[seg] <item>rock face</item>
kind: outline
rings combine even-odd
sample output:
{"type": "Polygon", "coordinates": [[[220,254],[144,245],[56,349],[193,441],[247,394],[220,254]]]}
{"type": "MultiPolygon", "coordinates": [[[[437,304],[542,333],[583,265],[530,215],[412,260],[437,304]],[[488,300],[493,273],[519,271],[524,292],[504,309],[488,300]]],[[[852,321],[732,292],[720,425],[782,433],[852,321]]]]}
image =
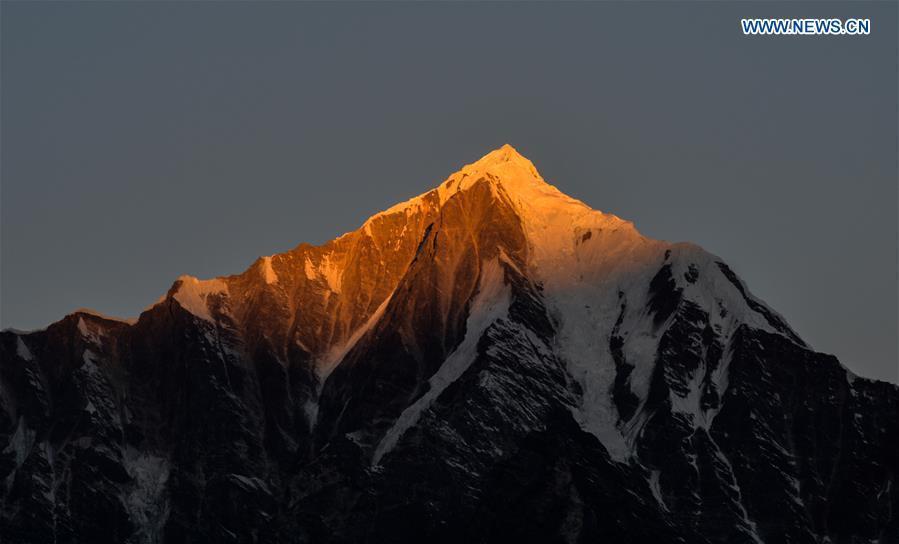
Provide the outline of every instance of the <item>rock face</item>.
{"type": "Polygon", "coordinates": [[[259,259],[241,274],[202,281],[186,275],[133,323],[79,311],[35,333],[4,331],[0,337],[0,533],[2,542],[544,542],[899,543],[899,390],[895,385],[855,377],[833,357],[813,351],[718,258],[691,244],[671,244],[645,238],[627,221],[591,209],[547,184],[529,161],[507,145],[457,172],[435,189],[370,218],[361,228],[316,248],[305,244],[285,253],[259,259]]]}

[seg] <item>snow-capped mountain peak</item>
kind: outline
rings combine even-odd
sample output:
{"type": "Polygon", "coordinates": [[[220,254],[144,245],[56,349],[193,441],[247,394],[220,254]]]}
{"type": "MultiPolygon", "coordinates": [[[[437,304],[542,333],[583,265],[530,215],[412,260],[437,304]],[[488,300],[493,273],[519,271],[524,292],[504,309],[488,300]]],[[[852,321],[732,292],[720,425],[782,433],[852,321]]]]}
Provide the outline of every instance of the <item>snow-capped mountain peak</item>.
{"type": "MultiPolygon", "coordinates": [[[[524,275],[541,288],[541,297],[556,328],[556,350],[583,391],[577,414],[582,425],[596,435],[616,458],[623,459],[633,454],[632,435],[640,429],[624,424],[621,411],[610,394],[617,376],[616,357],[635,361],[626,386],[636,403],[646,402],[655,365],[645,354],[657,351],[667,323],[683,300],[699,308],[719,331],[725,344],[742,324],[798,339],[776,314],[754,298],[718,258],[691,244],[672,244],[643,237],[630,222],[596,210],[562,192],[542,178],[534,164],[507,143],[451,175],[436,188],[372,216],[360,228],[319,247],[303,245],[285,254],[261,258],[242,275],[202,281],[182,276],[172,291],[172,299],[192,314],[212,322],[217,315],[229,324],[267,313],[266,334],[312,353],[320,377],[326,378],[377,323],[390,314],[391,297],[410,276],[411,266],[427,239],[440,240],[441,251],[462,252],[472,243],[482,259],[499,251],[516,256],[524,275]],[[656,296],[649,287],[663,275],[674,306],[652,316],[647,311],[656,296]],[[453,243],[447,233],[470,229],[479,222],[498,230],[484,245],[463,236],[453,243]],[[298,308],[322,308],[315,329],[295,328],[298,308]],[[258,309],[260,297],[270,301],[263,311],[258,309]],[[621,345],[612,349],[612,338],[621,338],[621,345]]],[[[696,382],[688,395],[695,406],[700,382],[696,382]]],[[[727,374],[717,369],[718,384],[724,386],[727,374]]],[[[453,281],[459,270],[447,270],[445,281],[453,281]]],[[[696,425],[706,417],[694,406],[696,425]]]]}
{"type": "Polygon", "coordinates": [[[642,236],[631,223],[570,198],[543,179],[531,162],[508,145],[458,170],[434,189],[369,218],[360,228],[319,246],[302,244],[287,252],[259,258],[241,274],[204,280],[182,275],[163,298],[130,324],[81,310],[37,332],[0,331],[0,530],[5,542],[246,542],[269,541],[340,542],[594,541],[629,542],[893,542],[896,538],[899,389],[849,374],[834,357],[813,352],[721,259],[692,244],[663,242],[642,236]]]}

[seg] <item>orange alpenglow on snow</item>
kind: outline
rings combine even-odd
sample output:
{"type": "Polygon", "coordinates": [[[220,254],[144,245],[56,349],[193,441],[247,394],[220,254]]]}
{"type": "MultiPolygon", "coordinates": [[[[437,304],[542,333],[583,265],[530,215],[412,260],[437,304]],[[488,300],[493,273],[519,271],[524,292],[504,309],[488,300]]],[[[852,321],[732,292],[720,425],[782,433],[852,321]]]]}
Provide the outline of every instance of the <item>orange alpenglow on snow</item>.
{"type": "MultiPolygon", "coordinates": [[[[459,170],[433,189],[370,217],[360,228],[319,246],[302,244],[288,252],[260,258],[245,273],[203,281],[183,275],[168,295],[196,317],[242,330],[249,343],[266,341],[283,361],[308,356],[321,382],[352,355],[355,346],[389,329],[420,359],[444,360],[457,346],[441,345],[436,353],[425,350],[423,335],[444,340],[459,338],[473,322],[487,327],[472,314],[472,307],[493,314],[503,291],[484,284],[484,278],[495,278],[495,263],[513,267],[538,285],[558,326],[557,344],[570,372],[584,388],[581,426],[601,438],[608,450],[619,459],[628,455],[631,428],[617,428],[618,415],[608,392],[616,376],[608,346],[613,327],[635,329],[624,348],[634,360],[651,360],[659,340],[640,314],[620,315],[623,300],[631,307],[646,307],[649,302],[646,287],[664,262],[672,263],[672,274],[689,275],[694,270],[709,270],[683,287],[684,294],[697,300],[727,337],[743,322],[768,331],[775,328],[764,316],[750,309],[739,290],[720,274],[716,257],[691,244],[672,244],[643,237],[628,220],[595,210],[543,180],[533,163],[507,144],[459,170]],[[725,318],[707,293],[723,291],[732,306],[725,318]],[[475,297],[481,292],[494,292],[497,302],[475,297]]],[[[637,365],[630,378],[637,395],[648,391],[652,365],[637,365]]],[[[689,397],[679,409],[698,412],[698,398],[689,397]]]]}
{"type": "Polygon", "coordinates": [[[572,199],[544,180],[531,162],[507,144],[455,172],[435,188],[371,217],[357,229],[319,246],[304,244],[284,253],[258,258],[244,273],[207,280],[182,275],[163,298],[130,323],[81,310],[37,332],[0,331],[1,393],[10,444],[6,456],[15,473],[10,512],[40,512],[52,541],[59,512],[107,531],[107,511],[115,511],[128,535],[139,525],[147,541],[164,534],[199,541],[303,534],[331,533],[348,542],[399,539],[469,541],[507,534],[563,536],[608,536],[614,541],[698,541],[694,530],[710,530],[714,541],[775,541],[793,523],[798,541],[841,540],[851,533],[828,532],[848,521],[864,535],[883,534],[886,517],[873,527],[869,511],[889,512],[891,497],[876,497],[892,467],[898,388],[851,375],[833,356],[814,352],[718,258],[691,244],[661,242],[640,235],[631,223],[572,199]],[[836,505],[829,490],[840,487],[877,499],[811,533],[806,507],[836,505]],[[101,510],[72,508],[57,488],[113,498],[101,510]],[[847,455],[820,456],[820,436],[842,435],[833,450],[847,455]],[[839,475],[823,486],[820,474],[839,475]],[[822,465],[821,474],[801,467],[822,465]],[[248,504],[245,516],[232,506],[248,504]]]}

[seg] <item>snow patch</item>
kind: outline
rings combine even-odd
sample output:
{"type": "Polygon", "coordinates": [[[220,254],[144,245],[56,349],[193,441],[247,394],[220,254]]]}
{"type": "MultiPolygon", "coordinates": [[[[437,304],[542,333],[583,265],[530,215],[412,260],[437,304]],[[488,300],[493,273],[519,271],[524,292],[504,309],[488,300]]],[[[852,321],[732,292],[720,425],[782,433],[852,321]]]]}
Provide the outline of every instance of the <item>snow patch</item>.
{"type": "Polygon", "coordinates": [[[320,258],[317,262],[313,262],[309,255],[305,255],[304,266],[304,273],[307,279],[324,281],[332,293],[338,294],[341,292],[343,269],[343,263],[333,257],[333,253],[327,253],[320,258]]]}
{"type": "Polygon", "coordinates": [[[262,492],[271,495],[271,491],[265,481],[256,477],[250,477],[238,474],[232,473],[228,475],[230,479],[240,485],[245,490],[255,492],[262,492]]]}
{"type": "Polygon", "coordinates": [[[681,395],[679,392],[672,390],[669,396],[672,412],[683,414],[695,425],[706,427],[707,420],[701,407],[701,399],[703,386],[702,382],[705,366],[703,364],[693,372],[687,385],[688,390],[686,395],[681,395]]]}
{"type": "MultiPolygon", "coordinates": [[[[647,304],[646,290],[662,259],[662,244],[643,238],[631,225],[613,216],[594,211],[577,202],[546,202],[555,199],[551,194],[541,199],[525,200],[512,197],[523,211],[525,230],[531,249],[531,264],[538,279],[542,282],[547,307],[559,327],[554,347],[566,362],[570,374],[580,383],[583,393],[580,406],[574,415],[583,429],[599,438],[614,459],[623,461],[632,453],[618,427],[619,415],[610,393],[617,373],[610,347],[610,340],[624,304],[627,308],[645,308],[647,304]],[[584,234],[591,233],[585,241],[584,234]]],[[[635,334],[628,334],[626,348],[628,363],[636,365],[632,379],[638,380],[644,373],[647,389],[651,370],[643,367],[651,366],[657,350],[658,339],[643,312],[639,322],[625,320],[620,335],[632,329],[635,334]]]]}
{"type": "MultiPolygon", "coordinates": [[[[318,399],[318,394],[320,394],[321,385],[318,386],[319,391],[316,391],[316,397],[310,397],[303,405],[303,410],[307,420],[309,430],[313,431],[317,423],[320,405],[318,399]]],[[[318,383],[323,383],[323,380],[318,383]]]]}
{"type": "Polygon", "coordinates": [[[749,535],[756,544],[764,544],[758,534],[758,529],[756,523],[749,517],[749,513],[744,506],[741,489],[736,479],[736,474],[729,460],[709,433],[706,433],[715,448],[715,454],[716,458],[727,470],[727,474],[729,477],[729,482],[725,481],[736,494],[736,499],[735,504],[741,515],[743,524],[749,535]]]}
{"type": "Polygon", "coordinates": [[[95,324],[88,325],[82,316],[79,316],[77,324],[78,331],[85,340],[98,347],[102,347],[102,329],[95,324]]]}
{"type": "Polygon", "coordinates": [[[669,511],[661,492],[659,480],[660,480],[661,470],[651,470],[648,480],[649,486],[652,493],[658,503],[664,511],[669,511]]]}
{"type": "Polygon", "coordinates": [[[168,515],[168,508],[165,491],[170,471],[170,464],[166,458],[139,451],[133,448],[127,447],[123,453],[124,467],[135,483],[125,498],[125,503],[131,517],[136,523],[138,530],[134,536],[136,542],[157,542],[168,515]]]}
{"type": "Polygon", "coordinates": [[[90,332],[87,328],[83,318],[79,317],[77,325],[77,327],[80,333],[84,336],[89,336],[90,332]]]}
{"type": "Polygon", "coordinates": [[[336,262],[332,259],[330,254],[323,257],[318,270],[319,275],[326,281],[331,291],[339,294],[341,290],[343,268],[336,262]]]}
{"type": "Polygon", "coordinates": [[[79,368],[90,376],[100,376],[101,374],[100,370],[96,363],[97,355],[87,348],[82,355],[83,365],[79,368]]]}
{"type": "Polygon", "coordinates": [[[200,280],[192,276],[185,275],[178,278],[181,283],[177,291],[174,295],[174,299],[186,310],[196,316],[210,322],[214,322],[208,306],[208,298],[211,296],[228,294],[228,287],[226,283],[220,279],[200,280]]]}
{"type": "Polygon", "coordinates": [[[312,279],[316,278],[316,272],[314,266],[311,261],[307,254],[304,261],[304,272],[307,279],[312,279]]]}
{"type": "Polygon", "coordinates": [[[265,282],[270,285],[278,282],[278,277],[273,268],[272,263],[272,256],[267,256],[262,258],[260,271],[265,282]]]}
{"type": "Polygon", "coordinates": [[[371,316],[367,319],[365,323],[355,330],[351,336],[342,344],[333,346],[324,356],[319,359],[314,370],[322,384],[330,374],[343,359],[349,351],[380,319],[393,296],[392,292],[379,306],[371,316]]]}
{"type": "Polygon", "coordinates": [[[15,468],[18,469],[23,464],[34,444],[36,431],[27,426],[24,416],[19,416],[16,429],[9,442],[3,451],[4,454],[13,453],[15,460],[15,468]]]}
{"type": "Polygon", "coordinates": [[[17,354],[22,360],[29,361],[33,360],[33,356],[31,352],[27,346],[24,342],[21,336],[17,336],[17,354]]]}
{"type": "Polygon", "coordinates": [[[474,361],[477,356],[477,344],[488,327],[494,322],[507,316],[511,300],[511,291],[505,282],[503,268],[498,259],[483,263],[478,291],[472,301],[466,325],[466,335],[460,344],[447,358],[438,370],[429,380],[429,390],[411,405],[405,409],[377,446],[373,458],[372,465],[379,465],[381,459],[393,449],[406,431],[417,423],[421,415],[442,392],[460,377],[474,361]]]}

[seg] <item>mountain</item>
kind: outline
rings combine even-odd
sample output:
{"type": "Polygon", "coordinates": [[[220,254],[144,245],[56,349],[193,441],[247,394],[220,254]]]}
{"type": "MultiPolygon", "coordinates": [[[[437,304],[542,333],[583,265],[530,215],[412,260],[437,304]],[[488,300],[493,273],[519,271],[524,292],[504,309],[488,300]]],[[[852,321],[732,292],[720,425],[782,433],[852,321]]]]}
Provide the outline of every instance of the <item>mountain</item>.
{"type": "Polygon", "coordinates": [[[302,244],[288,252],[259,259],[241,274],[205,280],[183,275],[160,300],[131,323],[80,310],[39,331],[0,333],[0,533],[2,542],[180,543],[185,542],[559,542],[822,543],[899,542],[899,387],[854,376],[832,356],[815,352],[721,260],[695,245],[652,240],[641,235],[630,222],[596,211],[545,183],[531,162],[506,145],[447,178],[436,188],[369,218],[360,228],[320,246],[302,244]]]}

